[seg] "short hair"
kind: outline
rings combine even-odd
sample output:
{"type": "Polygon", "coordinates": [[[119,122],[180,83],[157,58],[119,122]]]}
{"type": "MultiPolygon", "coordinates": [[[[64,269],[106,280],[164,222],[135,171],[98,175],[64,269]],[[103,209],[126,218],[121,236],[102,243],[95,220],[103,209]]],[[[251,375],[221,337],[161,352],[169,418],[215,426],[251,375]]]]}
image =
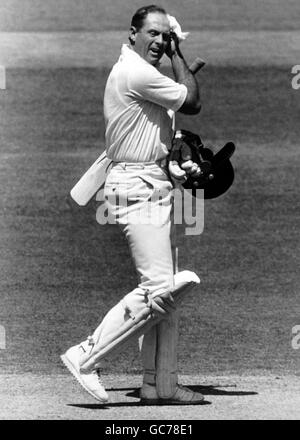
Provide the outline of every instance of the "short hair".
{"type": "Polygon", "coordinates": [[[138,32],[143,26],[144,22],[144,21],[148,14],[150,13],[157,12],[166,15],[166,11],[163,7],[155,5],[148,5],[150,6],[145,6],[138,9],[133,16],[131,22],[131,26],[135,27],[138,32]]]}

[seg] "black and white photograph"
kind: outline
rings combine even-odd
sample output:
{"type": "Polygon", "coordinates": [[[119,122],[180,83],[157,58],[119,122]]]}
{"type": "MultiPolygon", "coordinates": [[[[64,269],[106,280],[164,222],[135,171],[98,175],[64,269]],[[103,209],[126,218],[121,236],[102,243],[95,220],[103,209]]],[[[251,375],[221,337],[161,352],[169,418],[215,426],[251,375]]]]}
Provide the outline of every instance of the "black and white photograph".
{"type": "Polygon", "coordinates": [[[137,0],[0,0],[0,420],[98,420],[100,435],[121,438],[165,437],[180,436],[191,438],[204,420],[300,420],[300,123],[300,4],[299,0],[163,0],[153,3],[137,0]]]}

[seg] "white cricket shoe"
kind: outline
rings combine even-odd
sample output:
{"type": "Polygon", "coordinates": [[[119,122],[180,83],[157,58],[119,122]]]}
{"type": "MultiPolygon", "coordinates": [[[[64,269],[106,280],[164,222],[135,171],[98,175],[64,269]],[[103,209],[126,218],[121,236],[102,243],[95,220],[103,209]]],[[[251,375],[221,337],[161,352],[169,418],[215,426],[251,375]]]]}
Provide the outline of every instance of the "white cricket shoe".
{"type": "Polygon", "coordinates": [[[64,364],[86,391],[96,399],[102,403],[108,402],[108,395],[105,390],[104,386],[102,384],[99,369],[95,370],[91,373],[84,373],[80,372],[79,359],[82,352],[79,344],[70,348],[66,353],[60,356],[62,361],[64,364]]]}

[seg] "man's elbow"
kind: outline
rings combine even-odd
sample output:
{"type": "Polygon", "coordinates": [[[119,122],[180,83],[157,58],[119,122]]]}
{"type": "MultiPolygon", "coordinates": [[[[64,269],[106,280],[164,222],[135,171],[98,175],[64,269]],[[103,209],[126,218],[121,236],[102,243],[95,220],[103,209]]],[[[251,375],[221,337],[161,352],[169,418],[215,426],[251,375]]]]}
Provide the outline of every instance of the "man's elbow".
{"type": "Polygon", "coordinates": [[[200,113],[202,105],[201,107],[201,103],[200,100],[199,98],[195,104],[194,103],[193,110],[193,114],[197,114],[200,113]]]}
{"type": "Polygon", "coordinates": [[[197,101],[191,102],[185,102],[179,110],[182,113],[187,114],[194,115],[198,114],[201,110],[201,103],[199,98],[197,101]]]}

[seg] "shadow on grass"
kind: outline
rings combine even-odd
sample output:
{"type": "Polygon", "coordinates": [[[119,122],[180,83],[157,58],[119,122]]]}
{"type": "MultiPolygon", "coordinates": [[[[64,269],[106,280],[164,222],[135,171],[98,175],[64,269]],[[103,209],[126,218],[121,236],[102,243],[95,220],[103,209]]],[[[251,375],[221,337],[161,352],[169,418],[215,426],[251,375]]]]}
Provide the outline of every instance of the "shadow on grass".
{"type": "MultiPolygon", "coordinates": [[[[213,385],[184,385],[193,391],[201,393],[201,394],[209,396],[210,395],[235,396],[241,396],[256,395],[259,393],[252,391],[230,391],[224,390],[225,386],[217,385],[219,386],[213,385]]],[[[129,397],[139,398],[139,392],[140,388],[111,388],[106,391],[121,391],[119,392],[130,391],[126,395],[129,397]]]]}
{"type": "Polygon", "coordinates": [[[139,401],[135,402],[118,402],[102,405],[104,404],[69,404],[66,406],[88,409],[100,409],[104,410],[106,409],[118,407],[131,407],[154,406],[194,406],[199,405],[197,406],[211,405],[211,402],[205,400],[200,403],[187,404],[177,403],[171,403],[173,404],[161,402],[153,403],[140,403],[139,401]]]}
{"type": "MultiPolygon", "coordinates": [[[[187,406],[180,403],[168,403],[160,402],[148,404],[149,403],[141,403],[138,401],[136,402],[117,402],[109,404],[104,405],[98,404],[68,404],[68,406],[83,408],[88,409],[100,409],[104,410],[113,407],[130,407],[153,406],[187,406]]],[[[198,392],[204,395],[208,396],[212,395],[227,396],[247,396],[256,395],[259,393],[252,391],[230,391],[224,390],[212,385],[188,385],[188,387],[195,392],[198,392]]],[[[126,396],[131,398],[135,398],[139,399],[139,392],[140,388],[111,388],[106,391],[123,392],[127,391],[126,396]]],[[[204,402],[192,404],[193,406],[198,405],[209,405],[212,403],[204,399],[204,402]]]]}

